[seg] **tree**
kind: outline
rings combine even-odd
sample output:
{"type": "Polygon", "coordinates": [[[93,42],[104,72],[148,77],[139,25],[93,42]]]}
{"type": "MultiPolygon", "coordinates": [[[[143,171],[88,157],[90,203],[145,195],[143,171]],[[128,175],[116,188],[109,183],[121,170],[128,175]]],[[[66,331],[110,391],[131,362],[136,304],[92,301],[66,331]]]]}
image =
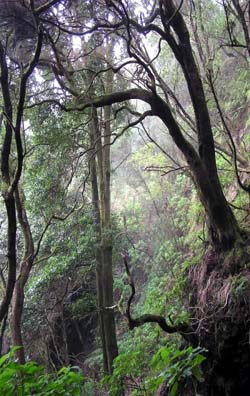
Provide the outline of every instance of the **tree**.
{"type": "MultiPolygon", "coordinates": [[[[113,366],[113,360],[117,356],[118,352],[116,337],[114,313],[112,306],[114,306],[113,289],[113,279],[112,256],[113,247],[112,236],[111,213],[111,156],[110,152],[111,148],[111,107],[107,105],[104,109],[104,114],[99,116],[95,108],[91,109],[90,146],[94,151],[90,159],[90,172],[92,191],[92,202],[94,214],[96,233],[99,247],[97,250],[96,259],[97,263],[96,268],[96,276],[97,292],[99,315],[99,324],[102,342],[103,356],[104,372],[112,374],[113,366]]],[[[113,83],[113,73],[110,71],[107,75],[107,79],[104,83],[105,94],[111,92],[113,83]]],[[[110,59],[112,56],[112,43],[107,43],[107,49],[110,59]]],[[[93,89],[91,89],[91,97],[93,93],[93,89]]],[[[91,77],[89,83],[91,87],[91,77]]]]}
{"type": "MultiPolygon", "coordinates": [[[[1,88],[5,129],[2,146],[1,169],[3,183],[2,194],[4,199],[8,221],[7,242],[8,274],[5,294],[0,307],[0,321],[6,316],[14,293],[14,298],[12,304],[12,332],[14,345],[22,346],[21,321],[24,296],[24,287],[26,283],[34,261],[39,249],[35,251],[33,239],[29,222],[24,203],[24,194],[19,186],[22,173],[25,154],[23,138],[23,120],[26,96],[29,80],[39,61],[44,40],[44,34],[38,16],[56,2],[52,1],[35,8],[27,9],[24,4],[2,2],[5,6],[1,13],[1,29],[5,29],[0,44],[1,88]],[[16,237],[17,231],[17,217],[20,224],[24,240],[24,252],[17,279],[16,275],[18,266],[16,237]],[[32,18],[32,23],[26,26],[28,16],[32,18]],[[21,49],[20,43],[23,39],[25,43],[24,47],[25,51],[21,49]],[[14,85],[15,92],[13,92],[12,81],[14,85]],[[14,138],[15,149],[12,142],[14,138]],[[14,50],[14,56],[10,50],[14,50]],[[14,96],[18,92],[17,98],[14,96]],[[13,155],[15,159],[13,164],[13,155]]],[[[22,347],[17,353],[20,363],[24,363],[25,359],[22,347]]]]}
{"type": "MultiPolygon", "coordinates": [[[[151,24],[143,26],[132,20],[128,17],[123,9],[115,7],[118,16],[125,18],[128,25],[128,36],[130,33],[130,26],[135,26],[135,29],[144,33],[156,30],[162,40],[165,40],[171,48],[184,73],[192,103],[196,120],[196,124],[198,139],[199,153],[183,135],[168,105],[157,93],[155,87],[155,77],[150,71],[150,66],[148,70],[151,85],[149,90],[135,89],[125,92],[120,92],[108,97],[97,99],[94,105],[99,106],[107,103],[112,103],[119,102],[130,99],[139,99],[144,101],[150,105],[150,115],[156,115],[163,121],[168,128],[174,142],[184,155],[192,173],[193,179],[206,212],[211,240],[214,245],[219,245],[224,249],[231,248],[237,238],[239,231],[232,212],[227,203],[223,194],[218,177],[215,160],[215,154],[213,136],[204,91],[198,69],[193,54],[188,31],[185,21],[172,2],[160,2],[160,8],[159,12],[164,31],[151,24]],[[173,30],[178,39],[178,43],[170,30],[173,30]]],[[[89,106],[86,103],[84,107],[89,106]]]]}
{"type": "Polygon", "coordinates": [[[1,42],[0,48],[1,68],[1,84],[5,123],[5,133],[3,141],[1,163],[2,179],[4,183],[4,189],[3,193],[8,220],[8,251],[7,255],[9,264],[9,271],[5,297],[1,305],[0,315],[1,321],[6,314],[11,300],[16,278],[16,275],[16,210],[16,200],[19,196],[18,189],[18,185],[22,172],[24,154],[21,136],[22,124],[26,92],[28,79],[33,72],[39,58],[41,51],[43,34],[37,25],[37,43],[32,60],[22,68],[19,84],[19,95],[17,103],[13,103],[10,87],[10,80],[8,64],[8,54],[6,48],[6,42],[1,42]],[[11,166],[11,148],[13,136],[14,136],[16,147],[16,160],[15,167],[11,166]],[[16,105],[15,113],[13,108],[16,105]]]}
{"type": "MultiPolygon", "coordinates": [[[[246,338],[249,309],[244,303],[243,313],[235,323],[236,310],[229,320],[228,304],[219,298],[219,290],[225,287],[231,276],[242,275],[242,269],[248,260],[248,255],[244,256],[242,248],[247,243],[248,237],[247,233],[242,232],[228,203],[223,192],[217,171],[214,140],[204,84],[192,45],[190,33],[185,13],[189,11],[189,5],[181,1],[177,4],[171,0],[160,0],[154,3],[145,2],[143,12],[139,13],[137,5],[113,0],[99,3],[107,7],[109,17],[102,16],[101,22],[94,19],[82,30],[77,32],[68,26],[65,30],[61,25],[62,30],[71,34],[95,34],[105,40],[107,34],[115,34],[124,41],[129,59],[117,66],[110,65],[114,73],[118,73],[129,64],[135,65],[133,70],[137,77],[133,81],[138,86],[89,99],[82,95],[76,105],[70,106],[59,100],[51,102],[66,111],[83,111],[88,108],[98,108],[135,100],[142,101],[149,109],[138,116],[134,123],[138,123],[148,116],[157,116],[168,129],[173,141],[184,157],[187,163],[200,200],[204,208],[210,243],[213,249],[205,255],[203,264],[198,268],[194,269],[190,276],[190,282],[192,289],[190,305],[196,307],[195,314],[197,322],[192,324],[192,336],[188,336],[183,326],[166,326],[165,320],[147,315],[134,320],[130,315],[130,304],[134,294],[132,281],[131,283],[132,293],[128,305],[127,315],[131,328],[149,321],[157,321],[168,332],[180,331],[194,345],[198,343],[209,349],[210,356],[205,385],[203,390],[206,395],[225,395],[230,388],[231,395],[247,391],[247,382],[239,384],[249,366],[241,368],[237,364],[239,348],[246,338]],[[155,61],[164,46],[168,47],[182,71],[192,107],[191,116],[194,120],[195,139],[190,138],[182,129],[179,120],[174,114],[173,107],[177,102],[157,67],[155,61]],[[156,55],[149,55],[144,46],[144,38],[151,35],[157,43],[156,55]],[[214,329],[223,321],[224,317],[224,328],[220,327],[221,332],[219,338],[214,338],[214,329]],[[240,252],[238,258],[234,260],[230,254],[238,249],[240,252]],[[199,325],[201,320],[205,324],[207,333],[203,331],[199,325]],[[229,339],[234,347],[234,351],[229,348],[229,339]],[[227,358],[229,352],[232,357],[230,364],[227,358]],[[199,313],[199,306],[202,302],[202,312],[199,313]],[[228,373],[235,376],[230,379],[228,373]]],[[[183,108],[179,107],[181,113],[184,114],[183,108]]],[[[249,357],[249,348],[246,353],[249,357]]]]}
{"type": "MultiPolygon", "coordinates": [[[[214,246],[219,246],[224,250],[230,249],[240,234],[239,229],[232,212],[225,199],[218,176],[215,159],[215,147],[207,104],[204,89],[199,71],[194,55],[190,40],[190,34],[186,23],[180,11],[182,3],[177,9],[172,1],[160,1],[150,18],[144,17],[145,23],[140,23],[133,15],[133,9],[125,6],[122,2],[114,3],[112,1],[107,3],[108,8],[114,17],[115,23],[111,23],[106,20],[104,24],[96,24],[82,34],[96,31],[99,35],[109,31],[118,31],[127,44],[127,51],[132,63],[136,63],[144,73],[143,78],[137,82],[147,88],[132,88],[126,91],[117,92],[88,101],[82,99],[77,107],[72,107],[72,110],[82,111],[91,106],[100,107],[135,99],[140,100],[149,105],[150,109],[141,117],[152,116],[158,116],[167,127],[174,142],[184,156],[190,168],[194,182],[207,216],[207,223],[211,241],[214,246]],[[169,93],[167,87],[140,44],[139,39],[140,35],[147,35],[151,32],[158,37],[159,43],[163,42],[169,46],[183,72],[192,104],[195,121],[198,145],[198,149],[186,138],[173,114],[169,102],[169,93]],[[163,92],[165,100],[161,97],[163,92]]],[[[113,68],[113,72],[118,72],[124,66],[120,64],[119,68],[113,68]]],[[[71,110],[58,102],[61,107],[67,111],[71,110]]]]}

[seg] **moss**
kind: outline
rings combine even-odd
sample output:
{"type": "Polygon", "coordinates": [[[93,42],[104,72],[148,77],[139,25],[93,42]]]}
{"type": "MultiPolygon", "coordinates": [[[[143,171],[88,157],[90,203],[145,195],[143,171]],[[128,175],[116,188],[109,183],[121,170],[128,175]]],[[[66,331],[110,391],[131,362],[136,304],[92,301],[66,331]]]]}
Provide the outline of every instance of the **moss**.
{"type": "Polygon", "coordinates": [[[245,292],[248,286],[248,282],[247,278],[241,275],[238,275],[233,278],[232,286],[232,292],[236,293],[236,295],[240,294],[245,292]]]}

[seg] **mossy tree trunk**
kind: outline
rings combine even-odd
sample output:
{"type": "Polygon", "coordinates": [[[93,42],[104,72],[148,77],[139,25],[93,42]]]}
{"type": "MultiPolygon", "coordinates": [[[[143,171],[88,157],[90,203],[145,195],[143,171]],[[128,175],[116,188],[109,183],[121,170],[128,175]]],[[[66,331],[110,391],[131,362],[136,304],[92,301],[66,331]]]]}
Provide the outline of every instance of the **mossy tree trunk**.
{"type": "MultiPolygon", "coordinates": [[[[94,221],[94,225],[96,236],[96,280],[98,314],[99,328],[102,345],[103,359],[103,369],[105,373],[108,373],[108,360],[107,353],[105,336],[104,319],[104,305],[103,296],[104,292],[103,290],[104,286],[103,277],[103,261],[101,245],[102,234],[101,221],[100,207],[99,192],[99,188],[97,174],[97,169],[96,156],[90,159],[90,174],[91,178],[92,198],[93,215],[94,221]]],[[[95,147],[95,142],[97,138],[100,139],[98,117],[96,109],[93,109],[91,113],[91,122],[90,141],[91,147],[95,147]]]]}
{"type": "MultiPolygon", "coordinates": [[[[112,307],[114,304],[113,287],[113,264],[112,260],[113,252],[112,227],[111,222],[111,141],[111,106],[106,106],[104,109],[104,126],[103,131],[104,135],[103,142],[103,166],[104,188],[103,200],[102,207],[103,207],[101,219],[103,232],[102,233],[102,243],[103,265],[104,299],[105,307],[112,307]]],[[[115,321],[113,308],[104,309],[105,340],[107,351],[109,373],[112,373],[112,367],[114,358],[118,355],[118,350],[116,338],[115,321]]],[[[113,80],[113,72],[111,71],[107,74],[106,85],[106,93],[108,94],[112,92],[113,80]]],[[[111,42],[108,45],[108,54],[111,59],[112,50],[111,42]]]]}
{"type": "MultiPolygon", "coordinates": [[[[96,269],[97,283],[97,295],[99,315],[99,323],[102,343],[103,355],[103,366],[106,373],[111,374],[113,369],[113,361],[118,353],[116,335],[114,311],[111,307],[114,305],[113,289],[113,266],[112,262],[113,248],[111,221],[111,181],[110,177],[111,171],[111,160],[110,156],[111,138],[111,106],[105,106],[103,113],[102,128],[98,119],[97,109],[92,108],[91,115],[92,120],[91,124],[90,143],[96,153],[91,160],[92,201],[95,215],[95,225],[98,245],[96,256],[97,265],[96,269]]],[[[105,90],[108,95],[112,91],[113,79],[113,73],[109,71],[105,84],[105,90]]],[[[108,44],[108,52],[112,51],[111,44],[108,44]]]]}
{"type": "Polygon", "coordinates": [[[25,364],[25,354],[22,336],[22,319],[24,300],[24,289],[27,282],[33,265],[34,259],[34,246],[33,239],[30,226],[27,215],[24,203],[24,196],[23,192],[20,192],[20,188],[16,190],[15,195],[18,218],[21,227],[22,233],[24,240],[24,252],[22,260],[18,269],[17,278],[15,284],[13,295],[12,304],[10,323],[11,326],[12,342],[14,346],[18,346],[21,348],[16,351],[16,355],[20,364],[25,364]]]}

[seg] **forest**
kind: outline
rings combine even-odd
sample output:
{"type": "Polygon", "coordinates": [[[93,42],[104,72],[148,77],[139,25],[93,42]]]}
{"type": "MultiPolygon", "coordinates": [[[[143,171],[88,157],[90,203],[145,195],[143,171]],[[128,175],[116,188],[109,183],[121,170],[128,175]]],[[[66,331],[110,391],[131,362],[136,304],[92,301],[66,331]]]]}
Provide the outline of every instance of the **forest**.
{"type": "Polygon", "coordinates": [[[0,396],[249,396],[250,382],[250,71],[250,0],[0,0],[0,144],[1,148],[0,255],[0,396]]]}

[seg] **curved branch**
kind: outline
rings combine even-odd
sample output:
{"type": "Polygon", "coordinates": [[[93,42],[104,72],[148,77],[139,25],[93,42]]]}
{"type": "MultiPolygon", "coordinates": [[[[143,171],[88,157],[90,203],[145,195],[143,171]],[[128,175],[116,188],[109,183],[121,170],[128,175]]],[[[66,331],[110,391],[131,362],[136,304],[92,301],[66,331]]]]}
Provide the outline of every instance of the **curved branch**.
{"type": "Polygon", "coordinates": [[[181,130],[168,105],[159,95],[151,91],[139,88],[134,88],[127,90],[113,93],[85,100],[83,96],[79,97],[80,104],[72,108],[66,106],[58,101],[52,100],[50,99],[28,106],[29,108],[45,103],[57,105],[62,110],[67,112],[74,111],[82,111],[91,107],[99,108],[105,106],[109,106],[116,103],[119,103],[134,99],[140,100],[148,104],[151,108],[151,115],[158,116],[167,127],[173,140],[176,145],[184,155],[189,165],[194,169],[201,161],[198,154],[195,149],[183,135],[181,130]]]}
{"type": "Polygon", "coordinates": [[[126,310],[124,314],[127,319],[129,328],[130,330],[136,327],[139,327],[146,323],[156,323],[160,326],[162,330],[169,334],[178,333],[184,336],[192,330],[187,324],[183,323],[175,326],[171,326],[167,324],[165,318],[159,315],[147,314],[142,315],[137,318],[132,318],[131,313],[131,305],[133,301],[135,294],[135,287],[133,279],[131,275],[126,255],[123,256],[123,261],[129,281],[129,285],[131,289],[131,293],[127,302],[126,310]]]}
{"type": "Polygon", "coordinates": [[[8,192],[13,193],[18,183],[21,176],[23,163],[23,148],[21,134],[21,124],[23,115],[25,99],[26,97],[27,82],[30,76],[33,72],[36,66],[39,59],[42,48],[43,37],[43,33],[41,29],[39,29],[38,34],[37,44],[34,56],[30,62],[26,71],[22,76],[21,79],[19,91],[19,98],[18,100],[17,111],[15,129],[15,137],[17,152],[17,166],[13,181],[12,182],[8,192]]]}
{"type": "MultiPolygon", "coordinates": [[[[232,0],[232,2],[237,13],[238,19],[240,21],[244,35],[247,50],[249,55],[250,55],[250,43],[249,24],[249,20],[248,22],[246,17],[245,19],[245,12],[242,8],[241,4],[240,4],[239,0],[232,0]]],[[[249,11],[250,13],[250,5],[248,1],[248,5],[249,11]]]]}
{"type": "Polygon", "coordinates": [[[34,10],[34,14],[37,15],[39,15],[46,11],[50,8],[58,3],[62,2],[60,1],[62,0],[52,0],[50,1],[49,1],[39,7],[34,10]]]}
{"type": "Polygon", "coordinates": [[[5,134],[2,147],[1,158],[1,171],[3,180],[8,184],[10,183],[9,164],[9,158],[11,149],[11,145],[13,132],[12,126],[13,118],[13,111],[10,92],[9,85],[9,74],[7,65],[5,49],[0,41],[0,71],[1,69],[0,81],[3,99],[4,110],[4,114],[6,117],[5,134]]]}
{"type": "Polygon", "coordinates": [[[12,297],[14,289],[16,278],[16,232],[17,230],[16,217],[15,200],[13,194],[7,194],[4,198],[8,220],[7,252],[8,264],[8,274],[6,287],[5,294],[1,302],[0,307],[0,322],[3,320],[8,311],[9,307],[12,297]]]}
{"type": "Polygon", "coordinates": [[[37,257],[39,253],[41,246],[42,242],[49,227],[52,225],[53,221],[53,220],[64,221],[69,217],[70,217],[72,213],[76,210],[76,205],[78,204],[75,204],[69,211],[66,215],[62,216],[55,215],[51,215],[42,232],[38,240],[37,244],[36,249],[34,249],[33,259],[34,261],[37,257]]]}

